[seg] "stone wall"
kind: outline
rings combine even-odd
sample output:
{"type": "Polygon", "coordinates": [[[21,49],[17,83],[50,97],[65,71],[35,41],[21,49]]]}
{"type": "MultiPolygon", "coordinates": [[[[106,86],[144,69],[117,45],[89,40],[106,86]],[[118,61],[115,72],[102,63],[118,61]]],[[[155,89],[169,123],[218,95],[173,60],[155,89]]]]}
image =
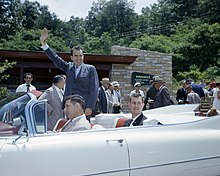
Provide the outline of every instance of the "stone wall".
{"type": "MultiPolygon", "coordinates": [[[[113,81],[117,81],[119,82],[121,86],[121,90],[123,107],[123,112],[129,112],[128,105],[128,99],[130,92],[134,89],[132,84],[131,83],[132,72],[139,72],[148,74],[157,75],[163,78],[166,83],[166,85],[171,91],[172,85],[172,56],[167,54],[156,52],[147,51],[134,48],[123,47],[117,46],[113,46],[111,50],[111,54],[115,55],[138,56],[134,63],[130,64],[131,65],[114,64],[112,65],[112,69],[110,73],[110,80],[113,81]]],[[[148,86],[145,85],[140,88],[145,92],[146,95],[146,91],[148,87],[148,86]]]]}

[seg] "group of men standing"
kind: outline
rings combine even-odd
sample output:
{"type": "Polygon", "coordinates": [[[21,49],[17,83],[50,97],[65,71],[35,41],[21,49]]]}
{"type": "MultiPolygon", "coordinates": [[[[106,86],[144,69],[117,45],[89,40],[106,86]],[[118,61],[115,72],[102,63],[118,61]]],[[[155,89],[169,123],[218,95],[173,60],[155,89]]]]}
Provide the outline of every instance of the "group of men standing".
{"type": "Polygon", "coordinates": [[[176,95],[176,99],[179,105],[180,104],[196,104],[200,103],[202,98],[205,97],[205,93],[203,87],[199,84],[194,83],[192,79],[188,78],[190,79],[182,80],[181,83],[182,87],[178,89],[176,95]]]}
{"type": "Polygon", "coordinates": [[[119,89],[120,85],[117,81],[110,82],[109,78],[102,78],[101,83],[101,87],[99,88],[98,99],[97,98],[98,109],[97,109],[99,113],[120,113],[122,108],[121,99],[121,93],[119,89]]]}

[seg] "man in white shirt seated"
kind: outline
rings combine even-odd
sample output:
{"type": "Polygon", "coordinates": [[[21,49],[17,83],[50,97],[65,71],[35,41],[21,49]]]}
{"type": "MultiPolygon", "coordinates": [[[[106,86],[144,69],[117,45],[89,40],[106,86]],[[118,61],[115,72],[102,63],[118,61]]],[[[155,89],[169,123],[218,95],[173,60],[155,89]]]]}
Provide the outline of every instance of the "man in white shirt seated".
{"type": "Polygon", "coordinates": [[[66,116],[69,120],[66,123],[62,128],[61,131],[64,132],[75,131],[86,130],[91,129],[91,126],[89,122],[86,118],[85,113],[84,115],[85,102],[82,96],[78,95],[71,95],[65,98],[65,106],[64,111],[66,116]]]}
{"type": "Polygon", "coordinates": [[[15,92],[31,92],[32,90],[36,90],[35,86],[31,85],[31,83],[33,80],[33,75],[30,73],[25,73],[24,76],[24,81],[26,82],[18,86],[15,92]]]}

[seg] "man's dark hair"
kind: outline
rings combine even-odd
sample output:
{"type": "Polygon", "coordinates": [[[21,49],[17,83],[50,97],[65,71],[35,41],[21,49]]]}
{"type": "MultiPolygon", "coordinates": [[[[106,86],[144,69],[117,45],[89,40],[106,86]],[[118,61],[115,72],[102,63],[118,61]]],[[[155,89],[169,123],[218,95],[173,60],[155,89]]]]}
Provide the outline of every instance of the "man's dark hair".
{"type": "Polygon", "coordinates": [[[66,97],[65,99],[65,103],[67,100],[70,100],[72,104],[79,103],[83,109],[84,111],[85,107],[85,101],[83,97],[79,95],[75,94],[76,95],[71,95],[66,97]]]}
{"type": "Polygon", "coordinates": [[[57,83],[62,80],[66,80],[65,79],[62,75],[56,75],[53,79],[53,83],[57,83]]]}
{"type": "Polygon", "coordinates": [[[131,98],[133,97],[136,98],[140,97],[142,98],[142,102],[144,102],[144,97],[142,97],[143,96],[139,93],[135,93],[131,94],[129,98],[129,102],[131,102],[131,98]]]}
{"type": "Polygon", "coordinates": [[[31,73],[25,73],[24,76],[25,79],[26,77],[26,76],[30,75],[31,77],[32,78],[33,78],[33,74],[31,73]]]}
{"type": "Polygon", "coordinates": [[[76,46],[72,48],[70,53],[72,57],[73,53],[74,50],[79,50],[77,51],[82,50],[83,52],[83,48],[80,46],[76,46]]]}

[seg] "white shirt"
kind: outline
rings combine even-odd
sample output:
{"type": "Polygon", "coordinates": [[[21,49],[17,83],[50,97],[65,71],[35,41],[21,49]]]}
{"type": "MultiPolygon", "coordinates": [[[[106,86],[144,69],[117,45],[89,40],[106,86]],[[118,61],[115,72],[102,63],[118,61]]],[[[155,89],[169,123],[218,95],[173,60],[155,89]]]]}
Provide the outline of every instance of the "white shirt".
{"type": "MultiPolygon", "coordinates": [[[[27,84],[25,83],[20,85],[19,85],[16,90],[15,92],[27,92],[27,84]]],[[[32,90],[36,90],[35,86],[34,86],[30,84],[29,86],[29,90],[31,93],[32,90]]]]}
{"type": "Polygon", "coordinates": [[[50,47],[46,44],[40,47],[44,50],[44,51],[48,49],[50,47]]]}
{"type": "Polygon", "coordinates": [[[120,99],[119,101],[120,97],[120,94],[119,96],[120,92],[119,91],[113,90],[113,97],[112,95],[113,99],[113,102],[116,103],[120,103],[120,99]]]}

